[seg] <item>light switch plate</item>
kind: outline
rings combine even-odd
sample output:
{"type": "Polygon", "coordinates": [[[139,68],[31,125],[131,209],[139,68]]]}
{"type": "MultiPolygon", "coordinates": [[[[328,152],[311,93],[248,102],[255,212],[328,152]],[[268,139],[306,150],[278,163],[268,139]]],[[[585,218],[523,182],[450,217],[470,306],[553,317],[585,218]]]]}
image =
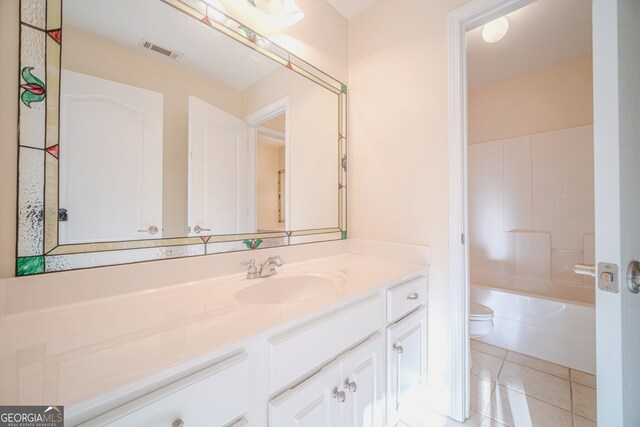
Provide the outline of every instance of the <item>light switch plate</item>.
{"type": "Polygon", "coordinates": [[[618,265],[611,263],[602,262],[598,264],[597,275],[598,288],[603,291],[608,292],[614,293],[618,293],[620,289],[619,282],[620,279],[619,274],[619,269],[618,265]]]}

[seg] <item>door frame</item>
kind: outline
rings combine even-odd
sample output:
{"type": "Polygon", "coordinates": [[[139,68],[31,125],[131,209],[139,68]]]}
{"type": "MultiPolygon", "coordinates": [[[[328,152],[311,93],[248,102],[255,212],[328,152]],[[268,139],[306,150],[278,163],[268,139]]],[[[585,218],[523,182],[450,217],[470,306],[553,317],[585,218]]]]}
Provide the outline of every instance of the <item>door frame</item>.
{"type": "MultiPolygon", "coordinates": [[[[290,196],[290,184],[291,180],[290,159],[291,158],[290,151],[290,108],[289,95],[272,103],[249,115],[244,119],[250,127],[249,132],[249,149],[253,170],[256,171],[257,163],[257,139],[259,131],[264,133],[264,128],[259,125],[281,114],[285,113],[285,130],[284,134],[285,150],[285,201],[284,205],[285,213],[285,230],[290,232],[290,217],[291,213],[290,196]]],[[[254,207],[250,215],[257,230],[257,174],[254,173],[254,179],[252,185],[252,190],[254,202],[254,207]]]]}
{"type": "Polygon", "coordinates": [[[448,14],[449,120],[449,273],[450,299],[450,417],[457,421],[462,422],[470,416],[470,366],[469,319],[470,283],[469,267],[470,255],[468,241],[467,170],[468,121],[467,116],[468,104],[467,75],[466,33],[492,20],[517,10],[534,2],[536,0],[473,0],[448,14]]]}

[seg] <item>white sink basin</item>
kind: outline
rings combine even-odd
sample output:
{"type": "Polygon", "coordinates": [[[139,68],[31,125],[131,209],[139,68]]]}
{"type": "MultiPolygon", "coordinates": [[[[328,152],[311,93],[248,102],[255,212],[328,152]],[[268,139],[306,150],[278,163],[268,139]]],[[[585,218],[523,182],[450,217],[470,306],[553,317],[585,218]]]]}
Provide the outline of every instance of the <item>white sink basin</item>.
{"type": "Polygon", "coordinates": [[[344,277],[338,274],[333,274],[321,272],[284,272],[270,277],[257,279],[243,279],[243,281],[252,283],[235,294],[236,301],[252,304],[270,304],[293,303],[308,300],[335,291],[337,287],[343,283],[344,277]]]}

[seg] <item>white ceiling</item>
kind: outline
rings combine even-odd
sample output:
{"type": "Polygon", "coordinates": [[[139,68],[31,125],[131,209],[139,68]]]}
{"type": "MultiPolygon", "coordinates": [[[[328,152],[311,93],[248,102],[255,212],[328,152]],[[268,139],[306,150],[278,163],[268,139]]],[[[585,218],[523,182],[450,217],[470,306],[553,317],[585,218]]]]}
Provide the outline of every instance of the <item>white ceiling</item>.
{"type": "Polygon", "coordinates": [[[243,91],[279,67],[279,64],[166,4],[158,0],[64,0],[63,24],[70,24],[103,37],[137,51],[215,80],[239,91],[243,91]],[[184,56],[176,61],[155,52],[138,47],[141,38],[171,50],[181,52],[184,56]]]}
{"type": "Polygon", "coordinates": [[[592,29],[591,16],[592,0],[539,0],[508,15],[509,29],[505,37],[501,40],[492,44],[484,42],[481,36],[481,27],[467,33],[468,57],[468,71],[469,87],[474,87],[505,79],[592,52],[592,29]]]}
{"type": "Polygon", "coordinates": [[[325,0],[330,4],[347,19],[351,19],[363,11],[379,1],[380,0],[325,0]]]}

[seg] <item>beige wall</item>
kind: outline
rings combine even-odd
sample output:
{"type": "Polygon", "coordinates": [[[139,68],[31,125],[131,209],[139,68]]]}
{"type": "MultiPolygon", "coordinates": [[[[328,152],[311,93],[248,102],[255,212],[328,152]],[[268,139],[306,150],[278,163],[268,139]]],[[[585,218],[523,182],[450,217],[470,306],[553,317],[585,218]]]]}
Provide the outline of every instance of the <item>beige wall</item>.
{"type": "Polygon", "coordinates": [[[237,117],[242,117],[242,97],[241,93],[211,79],[192,73],[171,63],[111,42],[75,27],[67,26],[64,31],[64,46],[62,60],[62,68],[162,93],[164,110],[163,123],[163,219],[164,237],[179,237],[187,235],[188,188],[188,96],[193,95],[237,117]]]}
{"type": "Polygon", "coordinates": [[[431,262],[429,298],[429,381],[445,406],[448,400],[446,389],[449,379],[449,349],[448,216],[448,93],[447,14],[467,0],[382,0],[350,22],[349,81],[350,85],[349,136],[349,237],[426,245],[431,245],[431,262]]]}
{"type": "Polygon", "coordinates": [[[471,144],[521,136],[593,123],[592,55],[588,54],[565,61],[543,69],[469,90],[469,140],[471,144]]]}
{"type": "Polygon", "coordinates": [[[17,159],[17,129],[18,71],[19,66],[18,57],[19,31],[18,15],[19,1],[0,1],[0,148],[0,278],[13,276],[15,272],[16,194],[17,159]]]}
{"type": "MultiPolygon", "coordinates": [[[[0,91],[0,181],[0,270],[0,277],[13,277],[15,270],[16,188],[17,138],[17,119],[18,81],[19,9],[19,2],[2,0],[0,4],[0,91]]],[[[240,2],[233,0],[223,0],[223,4],[228,7],[228,13],[267,36],[275,39],[279,44],[338,79],[346,82],[348,78],[348,27],[346,19],[325,2],[316,0],[297,0],[306,15],[305,19],[295,26],[284,29],[278,27],[273,20],[261,14],[246,2],[240,2]]]]}

